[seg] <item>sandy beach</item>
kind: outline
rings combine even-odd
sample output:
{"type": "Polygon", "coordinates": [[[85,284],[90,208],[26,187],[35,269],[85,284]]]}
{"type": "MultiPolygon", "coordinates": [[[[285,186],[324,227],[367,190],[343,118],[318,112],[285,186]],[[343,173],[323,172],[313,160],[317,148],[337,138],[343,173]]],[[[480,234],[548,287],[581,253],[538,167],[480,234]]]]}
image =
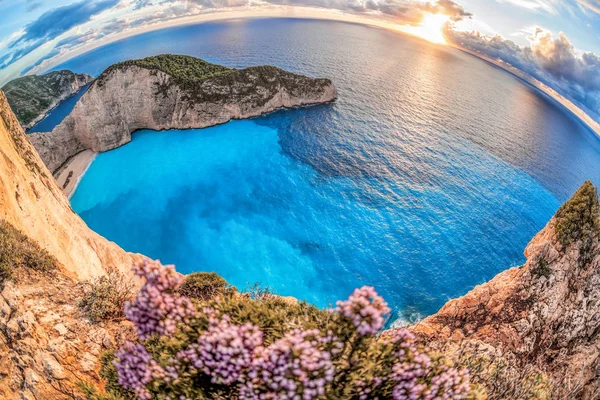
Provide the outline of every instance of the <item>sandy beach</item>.
{"type": "Polygon", "coordinates": [[[68,198],[70,198],[74,192],[80,180],[89,167],[91,163],[94,159],[97,153],[90,150],[84,150],[73,157],[62,167],[56,172],[55,177],[59,185],[68,198]]]}

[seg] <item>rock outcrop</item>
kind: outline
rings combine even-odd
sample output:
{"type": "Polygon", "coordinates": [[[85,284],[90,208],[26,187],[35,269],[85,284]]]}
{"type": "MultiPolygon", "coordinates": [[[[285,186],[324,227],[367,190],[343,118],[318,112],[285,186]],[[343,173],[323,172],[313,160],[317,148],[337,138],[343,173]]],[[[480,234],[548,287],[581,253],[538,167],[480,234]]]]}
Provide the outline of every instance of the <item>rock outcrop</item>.
{"type": "Polygon", "coordinates": [[[522,366],[532,365],[549,375],[556,384],[571,388],[567,398],[598,398],[600,394],[600,220],[597,191],[588,181],[528,245],[525,251],[527,263],[523,266],[502,272],[489,282],[478,286],[461,298],[450,301],[437,313],[411,328],[430,343],[457,344],[465,340],[476,341],[492,346],[501,354],[508,354],[522,366]]]}
{"type": "Polygon", "coordinates": [[[336,90],[330,80],[309,78],[268,66],[252,67],[236,70],[210,64],[198,59],[182,56],[159,56],[115,65],[107,69],[91,86],[78,102],[69,116],[50,133],[31,134],[31,140],[49,169],[54,172],[71,157],[84,150],[88,149],[98,152],[110,150],[128,143],[131,139],[131,133],[140,129],[151,129],[156,130],[202,128],[223,123],[230,120],[256,117],[283,107],[294,107],[328,102],[337,98],[336,90]],[[198,76],[181,74],[166,64],[174,61],[186,66],[200,64],[198,76]]]}
{"type": "Polygon", "coordinates": [[[29,128],[44,117],[46,113],[62,101],[77,92],[83,87],[93,81],[93,77],[85,74],[77,74],[67,70],[63,70],[49,73],[41,76],[35,75],[30,75],[16,79],[8,83],[2,88],[13,111],[24,128],[29,128]]]}

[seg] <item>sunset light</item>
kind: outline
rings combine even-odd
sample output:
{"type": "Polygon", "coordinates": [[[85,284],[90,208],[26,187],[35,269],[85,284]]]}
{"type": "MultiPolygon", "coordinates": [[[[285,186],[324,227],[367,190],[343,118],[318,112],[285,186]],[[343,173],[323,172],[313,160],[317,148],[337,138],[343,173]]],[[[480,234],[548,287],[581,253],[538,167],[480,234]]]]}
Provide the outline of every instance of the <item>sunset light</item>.
{"type": "Polygon", "coordinates": [[[437,44],[446,44],[446,41],[443,32],[444,27],[449,20],[448,16],[441,14],[426,14],[419,25],[406,27],[402,29],[405,32],[437,44]]]}

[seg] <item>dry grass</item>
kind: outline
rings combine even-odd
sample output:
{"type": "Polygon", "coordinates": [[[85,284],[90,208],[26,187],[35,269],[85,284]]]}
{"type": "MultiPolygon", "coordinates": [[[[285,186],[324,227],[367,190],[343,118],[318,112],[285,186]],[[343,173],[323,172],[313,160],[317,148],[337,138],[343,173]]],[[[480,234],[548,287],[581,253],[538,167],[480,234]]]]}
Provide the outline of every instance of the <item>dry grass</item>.
{"type": "Polygon", "coordinates": [[[117,272],[111,272],[106,275],[97,278],[90,282],[85,294],[79,305],[82,310],[91,321],[97,323],[103,321],[113,321],[123,319],[124,317],[123,309],[126,302],[132,299],[134,295],[133,284],[126,278],[117,272]]]}
{"type": "Polygon", "coordinates": [[[57,260],[28,237],[21,232],[6,221],[0,219],[0,286],[5,280],[14,278],[15,274],[18,269],[25,269],[38,272],[48,272],[54,270],[58,264],[57,260]]]}

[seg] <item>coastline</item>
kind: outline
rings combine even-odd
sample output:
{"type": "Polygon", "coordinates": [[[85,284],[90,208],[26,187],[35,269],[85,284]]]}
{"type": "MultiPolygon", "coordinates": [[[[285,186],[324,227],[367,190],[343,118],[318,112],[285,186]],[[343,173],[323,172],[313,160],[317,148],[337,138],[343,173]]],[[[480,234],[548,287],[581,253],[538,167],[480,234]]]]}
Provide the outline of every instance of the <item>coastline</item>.
{"type": "Polygon", "coordinates": [[[26,133],[29,134],[31,129],[44,120],[54,111],[62,104],[68,100],[80,94],[83,95],[86,90],[88,89],[92,82],[80,87],[78,90],[67,96],[58,98],[41,114],[33,120],[28,124],[22,126],[26,133]]]}
{"type": "Polygon", "coordinates": [[[83,176],[88,169],[98,153],[91,150],[85,150],[70,158],[55,174],[55,178],[64,194],[70,199],[77,187],[83,176]]]}

